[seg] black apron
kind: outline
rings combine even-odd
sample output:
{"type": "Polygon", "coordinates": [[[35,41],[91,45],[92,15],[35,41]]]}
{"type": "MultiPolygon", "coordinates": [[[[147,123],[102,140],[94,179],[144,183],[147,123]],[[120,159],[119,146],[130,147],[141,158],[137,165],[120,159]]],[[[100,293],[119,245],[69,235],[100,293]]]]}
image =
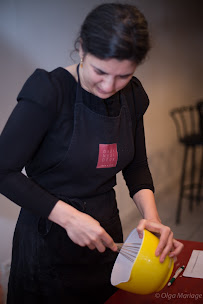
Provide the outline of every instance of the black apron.
{"type": "MultiPolygon", "coordinates": [[[[71,142],[65,157],[58,165],[38,176],[32,177],[35,182],[60,199],[75,207],[80,211],[88,214],[97,220],[116,242],[123,242],[122,229],[116,202],[114,187],[116,183],[116,174],[121,170],[132,160],[134,153],[134,143],[131,118],[124,95],[120,92],[121,107],[119,116],[113,117],[104,116],[92,111],[83,102],[82,89],[78,80],[74,114],[74,128],[71,142]]],[[[117,254],[108,249],[103,253],[99,253],[96,249],[91,251],[88,247],[81,247],[72,242],[63,228],[47,219],[34,215],[25,210],[21,209],[14,235],[11,273],[9,282],[8,303],[26,303],[25,293],[38,295],[38,303],[51,303],[57,300],[58,303],[80,303],[86,299],[91,303],[103,303],[116,290],[110,283],[110,274],[117,254]]]]}

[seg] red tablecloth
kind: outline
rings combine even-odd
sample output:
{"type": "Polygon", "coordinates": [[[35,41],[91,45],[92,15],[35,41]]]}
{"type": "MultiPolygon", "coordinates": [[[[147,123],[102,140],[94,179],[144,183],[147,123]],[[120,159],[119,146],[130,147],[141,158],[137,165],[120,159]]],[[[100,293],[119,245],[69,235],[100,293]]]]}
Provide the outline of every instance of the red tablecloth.
{"type": "MultiPolygon", "coordinates": [[[[138,295],[123,291],[124,290],[118,290],[109,300],[104,303],[108,304],[154,304],[152,303],[161,304],[166,304],[164,303],[173,304],[190,304],[192,303],[203,304],[203,279],[184,277],[181,274],[170,287],[166,286],[160,292],[147,295],[138,295]]],[[[191,241],[179,240],[184,244],[184,248],[178,257],[178,259],[174,266],[174,269],[172,275],[173,276],[178,267],[184,265],[186,266],[194,249],[199,250],[203,250],[203,242],[195,242],[191,241]]]]}

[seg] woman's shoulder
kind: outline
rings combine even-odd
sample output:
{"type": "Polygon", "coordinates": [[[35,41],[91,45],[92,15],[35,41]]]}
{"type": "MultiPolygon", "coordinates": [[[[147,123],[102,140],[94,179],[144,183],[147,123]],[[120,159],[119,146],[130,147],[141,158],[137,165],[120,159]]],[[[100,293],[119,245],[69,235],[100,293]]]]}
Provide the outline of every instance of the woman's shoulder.
{"type": "Polygon", "coordinates": [[[68,94],[72,89],[75,83],[75,79],[70,72],[64,68],[58,67],[52,71],[48,71],[44,69],[38,68],[30,75],[24,84],[17,97],[17,101],[24,100],[28,100],[37,103],[41,106],[49,109],[56,112],[61,105],[60,96],[68,94]]]}
{"type": "Polygon", "coordinates": [[[137,77],[133,76],[129,83],[128,84],[125,89],[125,91],[128,96],[128,100],[134,103],[135,110],[138,115],[144,115],[149,105],[149,99],[147,94],[141,82],[137,77]]]}

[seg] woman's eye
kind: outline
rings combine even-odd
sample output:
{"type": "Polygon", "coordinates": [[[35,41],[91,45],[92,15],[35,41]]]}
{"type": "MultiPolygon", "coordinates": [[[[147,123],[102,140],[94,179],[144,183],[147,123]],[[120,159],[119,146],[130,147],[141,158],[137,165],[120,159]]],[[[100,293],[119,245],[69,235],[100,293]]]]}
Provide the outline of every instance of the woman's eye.
{"type": "Polygon", "coordinates": [[[95,72],[99,75],[104,75],[105,73],[103,71],[99,70],[95,70],[95,72]]]}
{"type": "Polygon", "coordinates": [[[128,75],[120,75],[120,78],[122,79],[126,79],[130,76],[128,75]]]}

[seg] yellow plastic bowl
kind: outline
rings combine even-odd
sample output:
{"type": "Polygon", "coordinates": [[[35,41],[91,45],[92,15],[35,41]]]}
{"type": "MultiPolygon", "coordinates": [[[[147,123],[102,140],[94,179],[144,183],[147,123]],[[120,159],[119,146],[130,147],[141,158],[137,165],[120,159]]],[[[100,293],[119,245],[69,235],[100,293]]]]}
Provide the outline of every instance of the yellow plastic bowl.
{"type": "Polygon", "coordinates": [[[155,257],[155,251],[159,243],[159,239],[155,235],[148,231],[144,229],[144,234],[142,239],[139,238],[136,228],[130,234],[126,240],[124,245],[132,243],[138,243],[137,254],[133,261],[127,258],[130,255],[125,256],[120,252],[116,260],[112,271],[111,278],[111,284],[119,288],[133,293],[140,294],[148,294],[160,291],[166,284],[170,277],[173,270],[174,262],[172,258],[166,257],[164,262],[160,264],[159,257],[155,257]]]}

